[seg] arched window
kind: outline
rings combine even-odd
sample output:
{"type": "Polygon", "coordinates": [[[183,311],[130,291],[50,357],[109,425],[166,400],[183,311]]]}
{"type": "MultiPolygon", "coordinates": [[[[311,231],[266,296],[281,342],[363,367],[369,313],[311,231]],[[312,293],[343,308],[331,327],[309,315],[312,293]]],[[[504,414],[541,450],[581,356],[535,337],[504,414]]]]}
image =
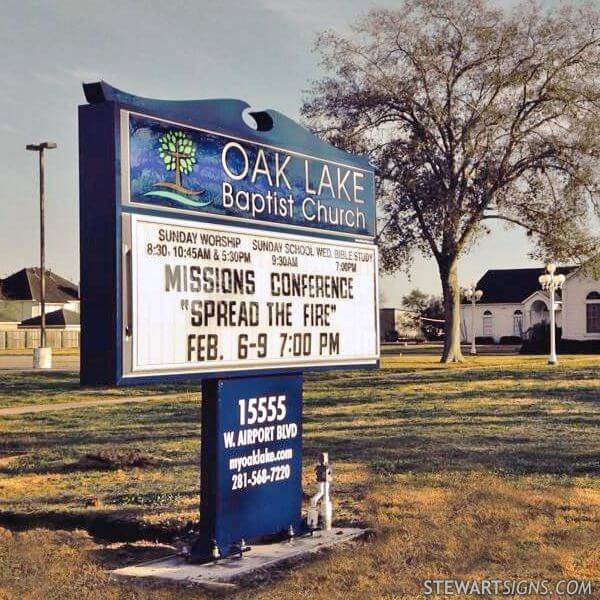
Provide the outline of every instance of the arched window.
{"type": "Polygon", "coordinates": [[[586,329],[587,333],[594,333],[592,334],[600,333],[600,293],[596,291],[591,291],[586,298],[586,329]]]}
{"type": "Polygon", "coordinates": [[[483,312],[483,336],[489,337],[493,335],[493,316],[491,311],[487,310],[483,312]]]}
{"type": "Polygon", "coordinates": [[[513,335],[515,336],[522,337],[523,331],[523,311],[516,309],[513,314],[513,335]]]}

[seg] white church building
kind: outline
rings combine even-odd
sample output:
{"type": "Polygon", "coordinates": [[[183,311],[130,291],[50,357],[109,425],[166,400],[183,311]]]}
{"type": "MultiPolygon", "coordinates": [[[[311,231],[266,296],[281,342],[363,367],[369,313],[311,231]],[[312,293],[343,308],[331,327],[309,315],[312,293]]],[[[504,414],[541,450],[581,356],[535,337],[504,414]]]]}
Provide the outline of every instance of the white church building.
{"type": "MultiPolygon", "coordinates": [[[[476,337],[490,337],[497,343],[504,337],[513,336],[524,338],[533,326],[542,322],[549,322],[550,299],[548,293],[541,290],[538,277],[545,272],[545,268],[507,269],[498,269],[488,270],[475,286],[484,293],[481,299],[475,306],[474,323],[474,332],[476,337]]],[[[557,292],[556,313],[557,326],[562,327],[562,339],[567,340],[600,340],[600,282],[576,267],[558,267],[556,273],[564,274],[566,279],[562,289],[557,292]]],[[[472,339],[472,304],[465,299],[461,307],[461,329],[463,340],[469,343],[472,339]]]]}

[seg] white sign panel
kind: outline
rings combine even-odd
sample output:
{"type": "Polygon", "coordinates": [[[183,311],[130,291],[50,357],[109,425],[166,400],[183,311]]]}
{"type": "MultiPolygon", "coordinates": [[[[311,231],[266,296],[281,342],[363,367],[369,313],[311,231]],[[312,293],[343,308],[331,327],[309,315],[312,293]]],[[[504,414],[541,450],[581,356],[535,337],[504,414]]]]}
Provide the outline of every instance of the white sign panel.
{"type": "Polygon", "coordinates": [[[124,217],[124,238],[129,237],[130,253],[124,262],[124,376],[141,376],[145,374],[202,372],[362,364],[375,364],[378,358],[377,279],[377,252],[374,245],[339,241],[158,217],[132,215],[124,217]]]}

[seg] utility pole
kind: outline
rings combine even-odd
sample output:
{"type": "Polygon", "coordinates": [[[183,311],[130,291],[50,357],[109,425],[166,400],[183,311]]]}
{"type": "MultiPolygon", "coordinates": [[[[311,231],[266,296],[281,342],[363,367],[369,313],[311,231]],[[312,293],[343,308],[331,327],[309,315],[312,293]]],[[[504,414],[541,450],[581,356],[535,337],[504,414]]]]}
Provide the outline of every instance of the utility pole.
{"type": "Polygon", "coordinates": [[[40,323],[40,345],[37,354],[34,348],[34,368],[51,368],[51,348],[46,348],[45,296],[46,298],[45,273],[45,169],[44,150],[49,149],[55,149],[58,145],[53,142],[43,142],[39,144],[30,144],[26,146],[27,150],[38,152],[39,158],[39,189],[40,211],[40,304],[41,308],[40,323]]]}

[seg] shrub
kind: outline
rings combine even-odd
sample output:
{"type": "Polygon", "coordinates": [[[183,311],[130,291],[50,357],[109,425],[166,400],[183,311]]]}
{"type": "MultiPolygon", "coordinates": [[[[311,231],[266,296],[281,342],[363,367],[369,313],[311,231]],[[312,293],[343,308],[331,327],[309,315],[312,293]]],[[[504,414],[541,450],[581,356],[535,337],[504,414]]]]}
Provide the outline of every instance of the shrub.
{"type": "Polygon", "coordinates": [[[559,352],[567,354],[600,354],[600,340],[579,340],[561,339],[559,346],[559,352]]]}
{"type": "MultiPolygon", "coordinates": [[[[520,351],[521,354],[545,354],[549,353],[550,343],[550,325],[547,323],[538,323],[531,328],[531,333],[529,339],[525,340],[522,345],[520,351]]],[[[560,344],[562,332],[562,328],[556,327],[556,332],[557,348],[560,349],[560,344]]]]}
{"type": "Polygon", "coordinates": [[[476,336],[475,339],[476,344],[484,344],[482,345],[491,344],[495,344],[494,338],[490,336],[476,336]]]}
{"type": "Polygon", "coordinates": [[[386,342],[397,342],[399,338],[399,333],[395,330],[390,330],[386,332],[385,333],[384,338],[386,342]]]}

